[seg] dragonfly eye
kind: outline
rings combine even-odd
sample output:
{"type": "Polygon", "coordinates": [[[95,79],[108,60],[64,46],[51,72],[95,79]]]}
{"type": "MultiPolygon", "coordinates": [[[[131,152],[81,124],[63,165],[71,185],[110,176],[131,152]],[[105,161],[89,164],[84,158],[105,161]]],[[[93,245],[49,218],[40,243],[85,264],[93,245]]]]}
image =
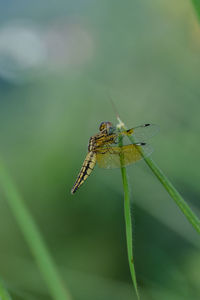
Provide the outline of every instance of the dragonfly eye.
{"type": "Polygon", "coordinates": [[[106,122],[102,122],[99,127],[99,131],[101,131],[105,130],[106,126],[106,122]]]}
{"type": "Polygon", "coordinates": [[[100,125],[99,130],[102,131],[106,130],[108,134],[109,134],[113,133],[114,129],[114,128],[111,122],[102,122],[100,125]]]}
{"type": "Polygon", "coordinates": [[[109,127],[108,128],[108,135],[109,135],[113,134],[116,130],[117,129],[113,126],[109,127]]]}

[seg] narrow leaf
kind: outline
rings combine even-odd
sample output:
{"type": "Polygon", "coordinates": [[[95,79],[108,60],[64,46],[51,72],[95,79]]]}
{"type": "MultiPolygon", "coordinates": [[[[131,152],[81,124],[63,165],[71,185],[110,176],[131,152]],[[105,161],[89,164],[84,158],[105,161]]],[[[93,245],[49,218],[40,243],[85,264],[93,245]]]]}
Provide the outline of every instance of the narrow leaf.
{"type": "Polygon", "coordinates": [[[0,282],[0,300],[12,300],[12,299],[7,290],[5,287],[5,286],[1,280],[0,282]]]}
{"type": "Polygon", "coordinates": [[[199,19],[200,21],[200,0],[192,0],[193,5],[195,9],[199,19]]]}
{"type": "MultiPolygon", "coordinates": [[[[127,245],[128,259],[131,276],[138,300],[140,299],[140,298],[137,285],[136,274],[134,265],[133,252],[132,230],[131,210],[130,209],[130,193],[127,175],[126,168],[122,167],[123,163],[123,155],[122,153],[120,157],[121,165],[121,170],[122,178],[124,193],[124,211],[125,219],[126,235],[127,245]]],[[[119,138],[119,147],[123,146],[123,143],[122,138],[119,138]]]]}
{"type": "Polygon", "coordinates": [[[31,215],[24,203],[22,198],[15,185],[5,168],[2,161],[0,161],[0,184],[10,206],[12,212],[16,220],[33,255],[47,285],[50,293],[53,299],[58,300],[71,300],[71,296],[64,285],[59,275],[56,267],[41,235],[38,228],[31,215]]]}
{"type": "MultiPolygon", "coordinates": [[[[190,208],[186,202],[167,177],[152,159],[148,157],[144,157],[144,160],[154,174],[159,180],[169,194],[175,202],[182,212],[199,234],[200,232],[200,221],[199,219],[190,208]]],[[[126,127],[122,121],[118,118],[119,122],[122,122],[119,124],[123,124],[120,126],[126,130],[127,130],[126,127]]],[[[134,143],[134,139],[132,136],[128,136],[128,137],[132,143],[134,143]]]]}

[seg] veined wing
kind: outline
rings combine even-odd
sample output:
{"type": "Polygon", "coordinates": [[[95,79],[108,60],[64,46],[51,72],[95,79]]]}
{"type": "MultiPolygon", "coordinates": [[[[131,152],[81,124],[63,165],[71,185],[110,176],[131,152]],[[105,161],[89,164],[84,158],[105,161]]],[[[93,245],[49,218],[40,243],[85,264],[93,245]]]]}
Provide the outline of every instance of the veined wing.
{"type": "Polygon", "coordinates": [[[130,164],[134,163],[150,155],[153,151],[152,147],[150,145],[146,144],[142,145],[130,144],[131,145],[127,145],[120,147],[112,147],[102,148],[102,151],[96,153],[97,162],[99,166],[99,167],[107,169],[114,168],[119,168],[122,166],[126,166],[130,164]]]}
{"type": "Polygon", "coordinates": [[[133,128],[126,131],[124,131],[120,134],[124,135],[129,136],[127,135],[132,135],[135,143],[143,142],[147,140],[153,136],[159,131],[159,127],[157,125],[153,124],[145,124],[133,128]]]}

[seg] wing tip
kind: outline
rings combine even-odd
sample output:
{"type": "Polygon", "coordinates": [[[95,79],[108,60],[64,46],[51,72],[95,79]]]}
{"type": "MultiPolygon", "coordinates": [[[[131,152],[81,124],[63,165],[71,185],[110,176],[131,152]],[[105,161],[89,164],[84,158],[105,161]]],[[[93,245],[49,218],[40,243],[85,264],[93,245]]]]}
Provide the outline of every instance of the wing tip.
{"type": "Polygon", "coordinates": [[[132,145],[141,146],[145,146],[147,144],[144,142],[139,142],[141,143],[136,143],[132,145]]]}

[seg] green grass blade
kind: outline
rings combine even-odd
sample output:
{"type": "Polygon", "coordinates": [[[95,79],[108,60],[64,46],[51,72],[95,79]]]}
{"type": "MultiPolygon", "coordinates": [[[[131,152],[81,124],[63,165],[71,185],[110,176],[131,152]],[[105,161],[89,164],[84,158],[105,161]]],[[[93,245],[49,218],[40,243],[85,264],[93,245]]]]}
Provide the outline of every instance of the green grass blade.
{"type": "MultiPolygon", "coordinates": [[[[159,180],[169,194],[178,206],[182,212],[199,234],[200,232],[200,221],[199,219],[193,212],[183,198],[170,181],[166,176],[151,158],[145,157],[144,156],[144,160],[154,174],[159,180]]],[[[122,121],[118,118],[121,127],[123,127],[126,131],[126,127],[122,121]]],[[[128,137],[132,143],[134,143],[134,139],[132,136],[128,136],[128,137]]]]}
{"type": "Polygon", "coordinates": [[[7,200],[19,226],[30,249],[33,255],[40,270],[47,285],[50,293],[53,299],[60,300],[71,300],[71,296],[64,285],[57,271],[57,269],[50,255],[42,237],[31,215],[23,202],[23,200],[17,189],[17,188],[5,168],[2,161],[0,161],[0,184],[3,191],[6,196],[7,200]]]}
{"type": "Polygon", "coordinates": [[[12,300],[12,299],[5,287],[2,281],[0,281],[0,299],[3,300],[12,300]]]}
{"type": "Polygon", "coordinates": [[[193,5],[195,9],[199,19],[200,21],[200,0],[192,0],[193,5]]]}
{"type": "Polygon", "coordinates": [[[126,169],[125,167],[122,167],[121,170],[123,184],[124,194],[124,211],[125,217],[126,233],[127,247],[128,255],[128,259],[130,271],[133,283],[135,288],[136,294],[138,299],[140,299],[137,285],[135,268],[134,267],[133,251],[132,232],[132,223],[131,219],[130,202],[130,195],[128,181],[126,169]]]}
{"type": "Polygon", "coordinates": [[[200,221],[198,218],[193,212],[180,194],[172,184],[166,176],[152,159],[147,157],[148,158],[144,158],[145,161],[149,167],[153,172],[162,184],[172,198],[178,206],[182,212],[199,234],[200,232],[200,221]]]}
{"type": "MultiPolygon", "coordinates": [[[[126,235],[127,245],[128,259],[130,271],[133,283],[136,293],[138,299],[140,299],[140,298],[137,285],[136,274],[134,265],[133,252],[132,230],[131,210],[130,209],[130,191],[129,187],[127,174],[126,169],[125,167],[122,167],[123,163],[123,153],[120,157],[121,165],[121,170],[122,178],[124,193],[124,209],[125,221],[126,235]]],[[[119,146],[123,146],[122,138],[119,138],[119,146]]]]}

